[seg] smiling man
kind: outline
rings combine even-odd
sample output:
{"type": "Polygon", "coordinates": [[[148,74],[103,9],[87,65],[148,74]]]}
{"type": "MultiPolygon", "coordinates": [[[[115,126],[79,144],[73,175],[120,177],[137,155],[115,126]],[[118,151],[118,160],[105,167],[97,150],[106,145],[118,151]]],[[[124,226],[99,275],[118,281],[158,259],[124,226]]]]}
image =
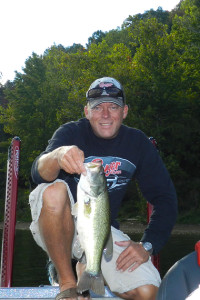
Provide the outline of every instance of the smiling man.
{"type": "MultiPolygon", "coordinates": [[[[169,237],[177,216],[177,202],[175,190],[169,175],[157,151],[144,133],[137,129],[131,128],[122,124],[128,113],[128,107],[125,102],[123,87],[115,78],[104,77],[94,81],[86,93],[87,103],[84,109],[86,117],[75,122],[66,123],[56,130],[45,151],[40,154],[33,163],[32,170],[33,181],[38,185],[30,195],[30,205],[33,219],[31,229],[33,236],[38,244],[47,252],[57,271],[60,291],[56,299],[73,299],[84,298],[76,291],[77,283],[71,265],[71,261],[76,233],[71,209],[74,202],[76,202],[77,184],[81,173],[86,174],[84,162],[92,162],[101,160],[106,177],[109,195],[111,219],[111,228],[114,244],[113,259],[108,263],[102,256],[101,268],[106,283],[113,293],[124,299],[147,300],[155,299],[160,281],[159,273],[152,264],[150,256],[159,252],[169,237]],[[154,207],[151,220],[140,241],[133,241],[119,229],[117,218],[128,184],[132,179],[136,179],[144,196],[154,207]]],[[[77,263],[78,278],[84,268],[81,263],[77,263]]]]}
{"type": "Polygon", "coordinates": [[[119,82],[114,79],[110,78],[101,78],[103,79],[98,79],[94,82],[92,84],[86,94],[88,100],[88,104],[84,109],[86,117],[89,120],[95,135],[101,138],[110,139],[116,137],[123,121],[126,117],[128,112],[128,107],[125,103],[124,94],[123,89],[119,82]],[[111,82],[106,82],[106,80],[109,81],[111,82]]]}
{"type": "Polygon", "coordinates": [[[126,104],[123,108],[118,105],[113,103],[101,103],[96,106],[92,108],[89,103],[84,109],[86,117],[89,120],[93,130],[96,136],[107,139],[111,139],[117,136],[118,133],[122,122],[126,117],[128,112],[128,107],[126,104]]]}

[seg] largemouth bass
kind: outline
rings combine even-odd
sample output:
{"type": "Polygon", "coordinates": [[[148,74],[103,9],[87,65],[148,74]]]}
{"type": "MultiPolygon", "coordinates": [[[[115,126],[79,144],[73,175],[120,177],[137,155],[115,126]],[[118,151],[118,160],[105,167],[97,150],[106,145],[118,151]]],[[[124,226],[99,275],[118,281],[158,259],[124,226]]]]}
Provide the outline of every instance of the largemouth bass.
{"type": "Polygon", "coordinates": [[[77,216],[77,226],[78,238],[86,257],[86,268],[78,283],[78,291],[81,292],[91,289],[95,293],[99,295],[104,295],[105,292],[104,287],[104,282],[101,270],[101,262],[102,254],[104,254],[106,260],[108,261],[112,258],[113,244],[111,232],[109,198],[107,188],[106,180],[103,167],[100,161],[93,163],[85,163],[85,167],[87,172],[86,176],[82,174],[77,188],[77,202],[74,206],[73,210],[73,214],[77,216]]]}

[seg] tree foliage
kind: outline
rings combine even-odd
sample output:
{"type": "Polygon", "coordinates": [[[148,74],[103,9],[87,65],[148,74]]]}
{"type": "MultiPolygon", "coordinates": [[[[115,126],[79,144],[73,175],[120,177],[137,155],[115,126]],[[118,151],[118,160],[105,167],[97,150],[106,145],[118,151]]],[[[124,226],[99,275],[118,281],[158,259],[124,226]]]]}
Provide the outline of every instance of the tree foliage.
{"type": "MultiPolygon", "coordinates": [[[[86,50],[81,44],[74,44],[70,47],[59,46],[54,45],[47,49],[41,57],[35,53],[27,59],[22,73],[17,72],[14,81],[0,87],[0,145],[2,152],[0,159],[1,166],[4,164],[6,148],[9,143],[11,137],[18,135],[22,141],[21,164],[20,170],[21,182],[25,184],[29,178],[31,165],[34,159],[46,146],[48,140],[56,128],[62,123],[77,119],[83,116],[83,107],[85,103],[85,94],[92,81],[101,76],[109,76],[117,78],[124,85],[127,102],[130,108],[128,117],[124,122],[130,126],[140,128],[148,135],[153,136],[157,139],[162,157],[170,172],[175,183],[179,199],[179,206],[182,211],[192,208],[199,209],[200,185],[200,97],[200,5],[198,0],[182,0],[173,11],[154,10],[128,17],[122,26],[108,32],[96,31],[88,40],[88,44],[86,50]]],[[[1,167],[1,176],[5,170],[1,167]]]]}

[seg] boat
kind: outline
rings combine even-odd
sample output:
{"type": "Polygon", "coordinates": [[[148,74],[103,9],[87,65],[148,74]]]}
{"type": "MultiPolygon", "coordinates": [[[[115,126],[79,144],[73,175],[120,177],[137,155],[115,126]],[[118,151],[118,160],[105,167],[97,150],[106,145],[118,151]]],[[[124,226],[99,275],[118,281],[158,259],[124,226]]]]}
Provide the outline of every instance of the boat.
{"type": "MultiPolygon", "coordinates": [[[[48,285],[36,287],[12,287],[12,278],[13,264],[14,248],[16,217],[16,210],[18,186],[19,161],[20,157],[20,144],[21,142],[19,137],[14,137],[8,150],[7,172],[6,191],[4,222],[2,240],[0,283],[0,299],[54,299],[59,292],[59,287],[57,286],[48,285]]],[[[106,286],[105,289],[105,293],[103,297],[95,294],[90,290],[91,298],[101,299],[104,298],[111,298],[120,299],[113,294],[106,286]]],[[[167,279],[164,278],[161,285],[161,289],[164,284],[165,291],[166,289],[165,282],[169,280],[176,272],[176,266],[166,274],[167,279]]],[[[195,248],[197,256],[197,263],[199,267],[199,279],[200,275],[200,241],[196,244],[195,248]]],[[[155,256],[152,256],[152,262],[159,271],[160,265],[160,259],[159,254],[155,256]]],[[[153,208],[150,204],[148,204],[147,217],[147,221],[149,221],[153,208]]],[[[164,299],[168,300],[169,298],[162,295],[162,290],[159,290],[159,299],[164,299]]],[[[175,287],[176,285],[176,280],[173,280],[175,287]]],[[[199,287],[200,285],[200,279],[199,281],[199,287]]]]}
{"type": "MultiPolygon", "coordinates": [[[[4,220],[2,240],[1,262],[0,275],[0,299],[54,299],[59,292],[59,287],[49,285],[45,286],[33,287],[12,287],[13,260],[14,252],[15,231],[16,221],[16,211],[18,188],[18,176],[19,170],[20,150],[20,146],[21,142],[19,137],[14,137],[12,141],[8,150],[7,171],[6,190],[5,205],[4,220]]],[[[120,299],[113,294],[106,286],[103,298],[113,298],[120,299]]],[[[92,298],[101,299],[102,296],[94,294],[91,290],[90,293],[92,298]]]]}

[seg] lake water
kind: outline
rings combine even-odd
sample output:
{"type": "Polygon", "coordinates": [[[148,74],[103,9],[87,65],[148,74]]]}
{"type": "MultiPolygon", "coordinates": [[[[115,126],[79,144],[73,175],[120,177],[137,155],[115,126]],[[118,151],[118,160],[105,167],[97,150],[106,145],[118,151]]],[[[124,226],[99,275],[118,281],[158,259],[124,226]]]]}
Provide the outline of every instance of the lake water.
{"type": "MultiPolygon", "coordinates": [[[[48,277],[47,279],[46,264],[48,259],[44,251],[37,246],[32,237],[30,231],[24,230],[16,230],[15,247],[14,258],[13,279],[12,286],[16,287],[25,286],[37,286],[49,284],[48,277]]],[[[165,274],[170,267],[178,260],[188,254],[194,250],[195,243],[199,240],[199,235],[195,234],[180,234],[178,235],[172,235],[170,239],[166,245],[163,249],[160,254],[160,262],[161,268],[160,267],[161,278],[165,274]]],[[[136,241],[140,239],[141,234],[133,234],[132,239],[136,241]]],[[[1,242],[2,231],[0,231],[0,240],[1,242]]]]}

